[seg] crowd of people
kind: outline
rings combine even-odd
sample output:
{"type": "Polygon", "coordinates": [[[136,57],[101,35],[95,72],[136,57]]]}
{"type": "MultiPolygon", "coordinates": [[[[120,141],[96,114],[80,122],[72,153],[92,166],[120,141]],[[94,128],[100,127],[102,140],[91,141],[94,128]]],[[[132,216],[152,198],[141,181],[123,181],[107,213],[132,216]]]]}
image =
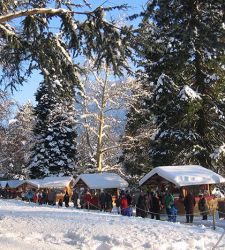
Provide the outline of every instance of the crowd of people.
{"type": "MultiPolygon", "coordinates": [[[[74,208],[83,209],[95,209],[107,212],[111,212],[114,205],[117,213],[126,216],[132,216],[135,208],[136,210],[136,216],[145,218],[147,216],[153,219],[160,220],[160,215],[164,210],[168,217],[168,221],[176,222],[176,219],[178,210],[174,201],[174,197],[168,189],[163,193],[146,191],[148,192],[140,191],[135,195],[131,195],[127,189],[127,191],[121,190],[119,194],[113,195],[107,190],[103,190],[99,193],[91,193],[89,189],[82,189],[80,190],[74,189],[71,196],[67,191],[59,198],[57,198],[57,192],[53,189],[46,189],[36,192],[31,190],[19,192],[12,191],[8,189],[0,189],[0,197],[5,198],[14,198],[18,197],[24,201],[27,201],[37,203],[41,205],[43,204],[54,205],[69,207],[70,201],[73,203],[74,208]]],[[[194,208],[196,204],[195,198],[189,190],[186,196],[181,199],[186,213],[186,223],[193,223],[194,213],[194,208]]],[[[208,208],[207,202],[203,194],[199,194],[198,208],[202,216],[202,220],[207,220],[208,208]]]]}
{"type": "Polygon", "coordinates": [[[0,189],[0,197],[7,199],[11,199],[16,198],[26,201],[37,203],[40,205],[42,204],[55,205],[56,205],[56,191],[53,189],[49,189],[51,190],[46,189],[39,191],[30,190],[24,191],[17,191],[9,189],[5,188],[7,189],[0,189]]]}

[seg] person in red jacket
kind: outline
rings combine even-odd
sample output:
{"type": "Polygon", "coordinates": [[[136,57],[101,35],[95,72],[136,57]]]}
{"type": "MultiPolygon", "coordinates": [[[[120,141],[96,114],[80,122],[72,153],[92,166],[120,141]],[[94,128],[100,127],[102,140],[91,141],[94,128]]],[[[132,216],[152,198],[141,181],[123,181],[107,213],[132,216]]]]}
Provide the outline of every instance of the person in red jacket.
{"type": "Polygon", "coordinates": [[[90,209],[90,205],[92,197],[90,192],[87,190],[84,196],[84,201],[85,205],[84,203],[85,208],[89,210],[90,209]]]}
{"type": "Polygon", "coordinates": [[[122,215],[126,215],[126,214],[128,207],[128,201],[126,196],[124,195],[126,194],[122,194],[121,203],[121,213],[122,215]]]}

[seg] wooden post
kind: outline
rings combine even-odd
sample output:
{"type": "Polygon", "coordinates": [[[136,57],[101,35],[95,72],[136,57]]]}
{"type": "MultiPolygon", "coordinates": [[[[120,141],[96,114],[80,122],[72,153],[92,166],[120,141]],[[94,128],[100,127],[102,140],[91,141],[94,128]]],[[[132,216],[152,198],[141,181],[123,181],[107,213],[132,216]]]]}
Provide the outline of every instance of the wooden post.
{"type": "Polygon", "coordinates": [[[216,228],[216,224],[215,215],[216,211],[217,210],[213,209],[213,230],[217,229],[216,228]]]}

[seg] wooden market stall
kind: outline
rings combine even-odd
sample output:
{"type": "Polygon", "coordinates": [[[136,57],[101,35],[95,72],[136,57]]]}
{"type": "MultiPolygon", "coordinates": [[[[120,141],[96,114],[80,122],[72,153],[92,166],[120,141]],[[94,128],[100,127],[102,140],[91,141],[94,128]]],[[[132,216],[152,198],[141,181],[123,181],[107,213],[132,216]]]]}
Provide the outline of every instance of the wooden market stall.
{"type": "Polygon", "coordinates": [[[72,195],[72,191],[74,183],[74,178],[70,176],[66,176],[62,177],[46,177],[42,179],[32,179],[24,181],[23,188],[24,186],[24,190],[30,190],[30,189],[38,191],[48,190],[49,193],[51,190],[55,190],[53,191],[56,192],[56,201],[59,201],[57,200],[62,199],[66,191],[68,192],[70,196],[72,195]]]}
{"type": "MultiPolygon", "coordinates": [[[[94,197],[95,197],[97,201],[101,191],[102,190],[104,190],[108,192],[112,195],[114,201],[116,195],[118,195],[119,190],[124,189],[128,187],[128,182],[122,178],[117,174],[113,173],[94,173],[92,174],[83,174],[79,175],[75,181],[74,186],[74,188],[78,190],[83,189],[89,189],[94,197]]],[[[96,200],[95,203],[97,202],[96,200]]]]}
{"type": "Polygon", "coordinates": [[[216,184],[225,183],[225,178],[214,172],[201,166],[197,165],[184,165],[180,166],[161,166],[155,168],[147,174],[138,182],[141,187],[145,186],[149,189],[157,189],[163,193],[167,188],[174,194],[175,200],[175,204],[178,209],[180,214],[184,214],[183,198],[187,195],[187,190],[189,190],[195,195],[196,203],[195,212],[199,212],[198,207],[199,194],[204,193],[210,209],[214,209],[217,205],[218,200],[212,193],[212,185],[216,184]]]}
{"type": "Polygon", "coordinates": [[[4,188],[4,197],[7,198],[15,198],[20,195],[20,194],[22,191],[22,186],[24,182],[24,180],[6,180],[2,186],[3,181],[1,182],[1,186],[3,190],[4,188]]]}

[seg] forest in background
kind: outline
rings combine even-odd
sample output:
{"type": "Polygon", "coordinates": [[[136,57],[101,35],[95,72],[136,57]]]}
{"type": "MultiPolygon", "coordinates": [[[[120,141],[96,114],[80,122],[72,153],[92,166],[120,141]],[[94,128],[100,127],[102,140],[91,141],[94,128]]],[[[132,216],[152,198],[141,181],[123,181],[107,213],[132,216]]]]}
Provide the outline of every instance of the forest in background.
{"type": "Polygon", "coordinates": [[[41,178],[45,176],[58,176],[107,171],[119,173],[129,179],[140,177],[156,166],[198,164],[224,175],[225,151],[225,35],[225,1],[192,0],[178,1],[146,1],[139,12],[131,16],[128,5],[107,6],[107,2],[95,8],[87,0],[80,4],[75,1],[53,0],[25,0],[17,1],[0,1],[0,33],[1,83],[0,100],[0,172],[3,178],[41,178]],[[19,106],[13,99],[11,90],[15,91],[20,85],[26,86],[26,82],[36,70],[42,77],[35,95],[36,104],[27,103],[19,106]],[[121,11],[127,11],[126,17],[121,18],[117,16],[112,21],[107,14],[121,11]]]}

